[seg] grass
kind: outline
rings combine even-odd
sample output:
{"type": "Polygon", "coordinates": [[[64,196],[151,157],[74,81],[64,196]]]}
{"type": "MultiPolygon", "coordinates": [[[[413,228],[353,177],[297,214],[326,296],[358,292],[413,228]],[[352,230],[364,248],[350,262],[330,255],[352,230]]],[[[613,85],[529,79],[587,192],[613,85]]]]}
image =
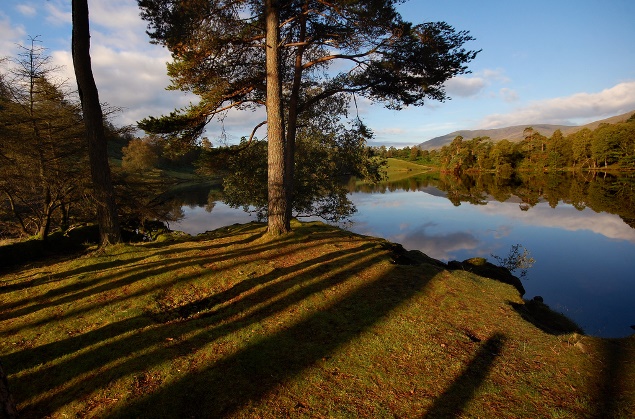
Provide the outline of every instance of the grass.
{"type": "Polygon", "coordinates": [[[103,417],[482,417],[629,417],[635,409],[635,338],[602,339],[536,327],[514,287],[461,270],[450,271],[429,258],[406,258],[400,248],[377,238],[360,236],[319,223],[294,224],[294,232],[274,240],[264,235],[265,225],[253,223],[223,228],[196,238],[180,236],[166,242],[116,246],[69,260],[49,260],[4,272],[0,280],[0,355],[22,418],[103,417]]]}
{"type": "Polygon", "coordinates": [[[386,168],[387,176],[390,181],[397,181],[414,176],[421,173],[425,173],[429,172],[432,168],[419,164],[399,159],[393,158],[388,158],[387,161],[388,164],[386,168]]]}

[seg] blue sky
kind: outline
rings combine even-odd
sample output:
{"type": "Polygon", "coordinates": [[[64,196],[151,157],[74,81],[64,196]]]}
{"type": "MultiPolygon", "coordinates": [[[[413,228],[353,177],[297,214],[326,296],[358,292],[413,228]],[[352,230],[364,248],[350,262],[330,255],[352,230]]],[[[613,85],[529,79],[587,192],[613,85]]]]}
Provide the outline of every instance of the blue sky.
{"type": "MultiPolygon", "coordinates": [[[[493,128],[514,125],[546,123],[563,124],[580,124],[635,110],[635,23],[635,2],[631,0],[572,0],[498,1],[440,0],[435,2],[411,0],[399,7],[405,19],[418,23],[426,21],[445,21],[459,30],[468,30],[476,40],[469,43],[468,49],[483,49],[470,66],[472,73],[455,78],[447,83],[447,90],[452,99],[443,103],[430,101],[423,107],[415,107],[396,112],[358,100],[359,114],[376,133],[376,143],[398,146],[417,144],[434,137],[462,129],[493,128]]],[[[146,116],[163,114],[197,99],[182,93],[164,91],[169,82],[165,72],[165,63],[171,59],[167,50],[149,43],[134,0],[90,0],[93,66],[102,101],[124,109],[114,118],[117,124],[131,124],[146,116]]],[[[63,66],[59,76],[74,84],[70,51],[70,0],[0,0],[0,56],[15,56],[18,44],[28,44],[28,36],[39,36],[55,64],[63,66]]],[[[261,113],[228,114],[223,123],[226,141],[234,142],[262,120],[261,113]]],[[[213,143],[221,142],[221,123],[209,127],[208,134],[213,143]]]]}

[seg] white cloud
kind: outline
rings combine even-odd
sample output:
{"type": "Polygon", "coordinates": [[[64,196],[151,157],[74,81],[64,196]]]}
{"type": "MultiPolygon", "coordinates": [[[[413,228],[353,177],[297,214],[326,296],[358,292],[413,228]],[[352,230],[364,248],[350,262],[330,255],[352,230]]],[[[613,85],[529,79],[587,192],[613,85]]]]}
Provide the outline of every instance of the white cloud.
{"type": "Polygon", "coordinates": [[[389,239],[401,243],[405,248],[419,250],[431,257],[442,260],[449,260],[453,259],[456,252],[468,250],[475,250],[483,247],[484,245],[475,235],[469,232],[452,232],[444,234],[439,234],[431,233],[427,231],[430,227],[434,227],[435,223],[427,223],[417,228],[412,228],[403,233],[395,235],[389,239]]]}
{"type": "Polygon", "coordinates": [[[516,91],[512,89],[506,88],[501,88],[499,92],[500,95],[502,99],[506,102],[514,102],[518,101],[519,97],[516,91]]]}
{"type": "Polygon", "coordinates": [[[388,128],[384,128],[375,130],[375,134],[378,135],[402,135],[408,133],[406,132],[409,132],[402,128],[392,127],[388,128]]]}
{"type": "Polygon", "coordinates": [[[140,13],[136,1],[124,0],[96,1],[92,0],[90,3],[90,15],[92,23],[97,24],[110,29],[124,30],[128,28],[144,28],[145,24],[140,18],[140,13]]]}
{"type": "Polygon", "coordinates": [[[510,78],[505,75],[505,71],[501,69],[486,69],[481,72],[483,78],[484,78],[491,82],[503,83],[507,83],[511,81],[510,78]]]}
{"type": "Polygon", "coordinates": [[[510,81],[508,77],[506,77],[503,70],[499,69],[486,69],[471,76],[460,75],[449,79],[445,84],[446,91],[450,97],[473,97],[478,95],[488,87],[494,84],[508,83],[510,81]]]}
{"type": "MultiPolygon", "coordinates": [[[[179,92],[166,92],[164,88],[168,85],[169,80],[165,72],[165,55],[147,55],[131,51],[117,51],[101,45],[94,45],[91,49],[91,58],[95,80],[98,87],[101,101],[113,106],[123,108],[123,112],[114,118],[117,123],[128,125],[150,115],[156,116],[169,112],[175,108],[187,105],[192,98],[179,92]]],[[[55,65],[64,66],[64,76],[75,84],[71,53],[67,51],[55,51],[52,56],[55,65]]]]}
{"type": "Polygon", "coordinates": [[[30,5],[24,4],[20,4],[16,6],[16,10],[21,14],[28,17],[32,17],[36,15],[38,13],[37,12],[36,8],[30,5]]]}
{"type": "Polygon", "coordinates": [[[16,49],[16,46],[21,40],[25,36],[26,32],[23,26],[13,26],[9,18],[0,12],[0,57],[6,57],[13,56],[16,49]]]}
{"type": "Polygon", "coordinates": [[[45,9],[47,14],[46,21],[47,22],[55,26],[71,25],[72,19],[72,15],[70,7],[70,2],[67,4],[58,0],[56,1],[49,1],[45,2],[45,9]]]}
{"type": "Polygon", "coordinates": [[[480,123],[479,128],[496,128],[515,125],[543,123],[568,125],[587,122],[627,112],[635,108],[635,81],[621,83],[596,93],[579,93],[566,97],[556,98],[533,102],[508,114],[494,114],[487,117],[480,123]]]}
{"type": "Polygon", "coordinates": [[[475,96],[483,90],[487,84],[486,79],[479,77],[473,77],[457,76],[449,80],[445,83],[445,87],[448,94],[451,97],[459,96],[460,97],[468,97],[475,96]]]}
{"type": "MultiPolygon", "coordinates": [[[[540,204],[525,211],[520,211],[515,203],[491,201],[486,206],[477,207],[481,212],[503,218],[509,221],[514,221],[513,225],[527,225],[543,227],[554,227],[570,231],[588,230],[612,239],[623,240],[635,243],[635,229],[629,228],[621,218],[615,214],[603,213],[599,214],[588,208],[581,211],[575,209],[572,205],[560,203],[557,212],[545,204],[540,204]]],[[[497,233],[505,233],[509,230],[509,226],[500,226],[497,233]]]]}

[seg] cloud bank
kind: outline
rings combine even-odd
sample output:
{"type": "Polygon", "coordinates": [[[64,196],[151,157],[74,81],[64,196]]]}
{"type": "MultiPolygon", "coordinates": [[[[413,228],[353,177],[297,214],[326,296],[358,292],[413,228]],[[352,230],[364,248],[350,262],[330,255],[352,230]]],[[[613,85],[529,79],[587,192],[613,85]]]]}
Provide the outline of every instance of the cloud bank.
{"type": "Polygon", "coordinates": [[[493,114],[483,119],[478,128],[486,129],[517,125],[542,123],[551,124],[575,125],[624,113],[635,109],[635,81],[621,82],[614,86],[595,93],[579,93],[566,97],[554,98],[530,103],[526,106],[518,108],[514,111],[506,114],[493,114]]]}

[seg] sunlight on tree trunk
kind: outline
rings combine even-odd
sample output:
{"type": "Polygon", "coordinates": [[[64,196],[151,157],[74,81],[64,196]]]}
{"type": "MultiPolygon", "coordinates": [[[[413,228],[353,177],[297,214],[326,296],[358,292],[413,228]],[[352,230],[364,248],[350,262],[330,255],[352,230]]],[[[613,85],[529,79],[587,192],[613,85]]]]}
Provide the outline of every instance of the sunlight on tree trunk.
{"type": "Polygon", "coordinates": [[[279,50],[279,13],[277,0],[267,0],[265,4],[266,10],[266,76],[267,94],[266,101],[268,125],[268,234],[277,236],[290,231],[290,219],[287,209],[288,202],[285,184],[286,173],[285,156],[285,146],[282,95],[280,73],[279,50]]]}
{"type": "Polygon", "coordinates": [[[93,76],[90,55],[89,13],[87,0],[72,0],[72,18],[73,22],[72,37],[72,49],[73,61],[83,113],[89,148],[89,156],[95,199],[97,207],[97,216],[100,232],[100,246],[117,243],[121,240],[118,218],[107,153],[107,145],[104,131],[102,110],[99,102],[98,91],[93,76]]]}

